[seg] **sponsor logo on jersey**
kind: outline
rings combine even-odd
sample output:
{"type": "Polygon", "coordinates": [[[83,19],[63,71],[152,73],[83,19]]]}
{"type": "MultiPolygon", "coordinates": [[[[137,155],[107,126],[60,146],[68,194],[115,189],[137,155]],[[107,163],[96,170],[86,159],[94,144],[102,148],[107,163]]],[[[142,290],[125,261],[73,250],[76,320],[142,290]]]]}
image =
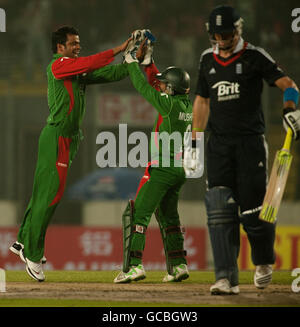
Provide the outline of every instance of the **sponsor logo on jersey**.
{"type": "Polygon", "coordinates": [[[235,82],[221,81],[212,86],[213,89],[217,89],[218,101],[226,101],[240,98],[240,89],[239,91],[240,86],[239,83],[235,82]]]}
{"type": "Polygon", "coordinates": [[[193,114],[191,113],[180,112],[179,115],[178,120],[187,121],[192,121],[193,114]]]}

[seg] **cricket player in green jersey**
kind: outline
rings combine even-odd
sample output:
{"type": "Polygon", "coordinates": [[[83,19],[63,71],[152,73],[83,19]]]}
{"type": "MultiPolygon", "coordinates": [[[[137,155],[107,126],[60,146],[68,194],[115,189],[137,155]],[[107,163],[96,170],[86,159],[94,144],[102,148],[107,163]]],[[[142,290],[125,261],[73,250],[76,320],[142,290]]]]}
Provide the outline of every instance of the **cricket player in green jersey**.
{"type": "Polygon", "coordinates": [[[9,249],[20,257],[26,264],[26,271],[32,278],[38,281],[44,281],[45,278],[41,264],[46,262],[44,255],[44,246],[47,227],[64,192],[68,170],[77,152],[82,136],[80,128],[85,112],[85,89],[87,84],[106,83],[120,80],[128,76],[127,64],[106,66],[114,60],[114,56],[124,50],[127,46],[129,39],[116,48],[86,57],[79,57],[80,43],[78,31],[72,27],[65,26],[52,33],[52,42],[53,58],[47,68],[48,88],[48,102],[50,114],[47,120],[47,124],[42,131],[39,140],[38,157],[33,186],[33,192],[19,231],[17,241],[9,249]]]}
{"type": "Polygon", "coordinates": [[[182,166],[182,152],[184,133],[191,131],[192,113],[192,105],[188,95],[190,88],[190,78],[187,72],[180,68],[174,67],[169,67],[160,74],[151,57],[148,62],[142,59],[146,57],[145,51],[152,51],[152,46],[146,44],[147,38],[141,44],[135,56],[134,51],[125,51],[125,60],[128,64],[128,69],[131,80],[136,90],[158,111],[158,117],[152,133],[155,137],[151,139],[151,161],[148,165],[139,187],[135,200],[130,200],[123,216],[123,269],[114,280],[115,283],[126,283],[145,279],[146,275],[142,262],[147,227],[154,211],[160,228],[165,251],[168,274],[164,277],[163,282],[180,281],[189,278],[186,257],[186,251],[184,251],[184,239],[177,208],[180,189],[186,180],[184,168],[182,166]],[[169,142],[174,132],[179,134],[181,141],[180,148],[170,146],[166,154],[159,141],[161,134],[169,135],[169,142]],[[138,65],[138,58],[145,67],[145,71],[148,78],[148,83],[138,65]],[[170,165],[166,168],[162,163],[165,156],[170,156],[170,165]]]}

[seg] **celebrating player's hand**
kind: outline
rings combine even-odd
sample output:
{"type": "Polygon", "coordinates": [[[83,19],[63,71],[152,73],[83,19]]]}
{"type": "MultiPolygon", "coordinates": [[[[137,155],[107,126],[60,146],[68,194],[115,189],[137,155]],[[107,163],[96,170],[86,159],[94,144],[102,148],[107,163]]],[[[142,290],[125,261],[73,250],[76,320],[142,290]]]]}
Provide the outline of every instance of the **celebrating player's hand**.
{"type": "Polygon", "coordinates": [[[129,38],[120,45],[114,48],[113,49],[114,55],[116,55],[121,52],[125,51],[125,50],[127,47],[129,43],[132,39],[132,37],[129,38]]]}
{"type": "Polygon", "coordinates": [[[146,41],[147,43],[147,38],[145,38],[142,42],[138,48],[136,54],[136,58],[140,61],[138,62],[142,62],[144,59],[145,55],[147,51],[147,46],[146,41]]]}
{"type": "Polygon", "coordinates": [[[142,50],[142,56],[139,60],[141,64],[146,66],[149,65],[154,62],[153,57],[153,44],[156,40],[156,39],[149,29],[143,29],[142,32],[145,38],[143,42],[142,50]]]}
{"type": "Polygon", "coordinates": [[[141,61],[139,58],[140,63],[145,66],[149,65],[154,62],[153,57],[153,46],[152,44],[148,44],[146,43],[148,39],[147,37],[144,41],[145,41],[145,45],[143,51],[143,58],[142,56],[141,61]]]}
{"type": "Polygon", "coordinates": [[[297,140],[299,139],[300,127],[300,110],[295,110],[291,108],[285,108],[283,111],[283,124],[286,131],[289,128],[291,128],[293,132],[293,137],[296,141],[297,140]]]}

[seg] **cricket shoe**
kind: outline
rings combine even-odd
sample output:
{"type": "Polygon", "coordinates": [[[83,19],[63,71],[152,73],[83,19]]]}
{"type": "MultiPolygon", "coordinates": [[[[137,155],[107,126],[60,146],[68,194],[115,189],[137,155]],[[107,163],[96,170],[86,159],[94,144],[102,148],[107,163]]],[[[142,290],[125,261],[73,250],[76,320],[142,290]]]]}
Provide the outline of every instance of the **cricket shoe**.
{"type": "Polygon", "coordinates": [[[254,283],[257,288],[262,289],[266,288],[271,282],[272,280],[272,265],[259,265],[257,266],[256,267],[256,271],[254,275],[254,283]]]}
{"type": "Polygon", "coordinates": [[[139,266],[131,266],[128,272],[124,273],[126,272],[121,271],[118,275],[114,280],[114,283],[129,283],[132,281],[138,281],[143,279],[146,278],[146,273],[142,264],[137,265],[139,266]]]}
{"type": "Polygon", "coordinates": [[[229,280],[225,278],[218,280],[215,284],[210,287],[211,296],[212,295],[238,295],[240,291],[238,285],[232,287],[230,284],[229,280]]]}
{"type": "Polygon", "coordinates": [[[172,274],[168,274],[163,278],[163,282],[179,282],[188,278],[189,278],[189,272],[186,264],[181,264],[174,267],[173,268],[173,272],[172,274]]]}
{"type": "MultiPolygon", "coordinates": [[[[24,249],[24,245],[23,244],[16,241],[9,249],[10,251],[19,256],[21,260],[25,263],[26,263],[24,256],[22,256],[20,252],[22,248],[23,249],[24,249]]],[[[41,260],[42,262],[42,264],[46,264],[47,260],[45,256],[43,256],[41,260]]]]}
{"type": "Polygon", "coordinates": [[[39,261],[41,262],[34,262],[25,257],[23,248],[22,250],[21,248],[20,255],[20,256],[24,258],[26,265],[26,270],[29,276],[36,280],[40,282],[42,282],[45,280],[45,276],[42,269],[42,260],[39,261]]]}

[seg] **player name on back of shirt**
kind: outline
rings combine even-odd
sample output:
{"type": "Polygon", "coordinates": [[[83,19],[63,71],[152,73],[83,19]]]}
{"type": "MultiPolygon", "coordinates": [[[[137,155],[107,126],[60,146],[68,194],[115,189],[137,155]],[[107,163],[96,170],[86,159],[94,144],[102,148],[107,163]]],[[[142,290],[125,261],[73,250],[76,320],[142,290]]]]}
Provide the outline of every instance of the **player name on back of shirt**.
{"type": "Polygon", "coordinates": [[[178,120],[188,121],[192,121],[193,114],[191,113],[180,112],[179,115],[178,120]]]}

